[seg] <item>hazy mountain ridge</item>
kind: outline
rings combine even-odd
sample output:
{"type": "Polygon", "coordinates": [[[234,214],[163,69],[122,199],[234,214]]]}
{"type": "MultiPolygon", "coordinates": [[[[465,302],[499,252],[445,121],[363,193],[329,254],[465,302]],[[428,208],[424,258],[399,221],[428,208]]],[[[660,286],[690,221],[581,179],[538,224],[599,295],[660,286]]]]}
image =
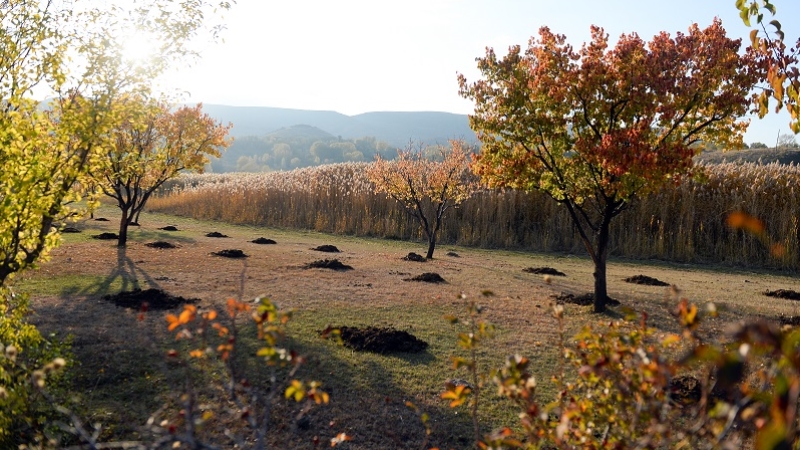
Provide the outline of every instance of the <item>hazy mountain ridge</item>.
{"type": "Polygon", "coordinates": [[[210,104],[203,104],[204,112],[221,122],[234,124],[230,134],[235,137],[252,136],[263,136],[281,129],[299,125],[306,125],[317,128],[332,135],[346,139],[354,139],[370,136],[396,147],[405,147],[410,141],[429,143],[445,143],[450,139],[464,139],[472,143],[477,141],[475,134],[469,127],[467,115],[439,112],[371,112],[350,116],[333,111],[321,111],[267,107],[233,106],[210,104]]]}

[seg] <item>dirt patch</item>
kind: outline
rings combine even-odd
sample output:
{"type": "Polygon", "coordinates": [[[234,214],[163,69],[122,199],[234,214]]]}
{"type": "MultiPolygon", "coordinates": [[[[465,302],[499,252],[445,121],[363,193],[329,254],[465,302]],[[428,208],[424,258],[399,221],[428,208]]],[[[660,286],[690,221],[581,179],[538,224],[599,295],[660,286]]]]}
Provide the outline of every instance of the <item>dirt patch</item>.
{"type": "Polygon", "coordinates": [[[772,291],[766,291],[762,294],[770,297],[774,297],[792,300],[800,300],[800,292],[799,292],[793,290],[779,289],[772,291]]]}
{"type": "Polygon", "coordinates": [[[642,285],[655,286],[669,286],[670,284],[654,278],[648,276],[642,275],[636,275],[624,279],[624,281],[629,283],[642,285]]]}
{"type": "Polygon", "coordinates": [[[214,232],[207,233],[205,236],[207,237],[216,238],[226,238],[230,237],[226,235],[219,232],[214,231],[214,232]]]}
{"type": "Polygon", "coordinates": [[[61,233],[81,233],[81,230],[78,229],[74,227],[66,227],[62,229],[61,228],[61,233]]]}
{"type": "Polygon", "coordinates": [[[322,260],[318,260],[303,266],[304,269],[319,268],[329,269],[338,271],[342,271],[353,270],[353,267],[342,263],[336,259],[326,259],[322,260]]]}
{"type": "Polygon", "coordinates": [[[251,243],[260,244],[278,244],[275,240],[262,237],[257,238],[257,239],[250,241],[251,243]]]}
{"type": "Polygon", "coordinates": [[[118,234],[107,232],[102,233],[97,235],[93,235],[92,238],[102,240],[115,240],[119,238],[118,234]]]}
{"type": "Polygon", "coordinates": [[[446,256],[453,257],[459,257],[461,256],[457,253],[453,251],[450,251],[446,253],[446,256]]]}
{"type": "MultiPolygon", "coordinates": [[[[587,293],[577,296],[567,293],[563,293],[554,297],[557,304],[564,304],[568,303],[583,306],[594,305],[594,293],[587,293]]],[[[621,305],[619,301],[608,296],[606,303],[606,306],[616,306],[621,305]]]]}
{"type": "Polygon", "coordinates": [[[428,347],[428,343],[419,339],[406,331],[401,331],[390,328],[366,327],[367,328],[345,327],[340,327],[340,335],[344,345],[358,351],[367,351],[377,353],[390,353],[397,352],[416,353],[425,351],[428,347]]]}
{"type": "Polygon", "coordinates": [[[420,255],[413,252],[411,252],[406,256],[401,259],[408,261],[421,262],[427,262],[426,258],[420,255]]]}
{"type": "Polygon", "coordinates": [[[341,251],[335,246],[333,245],[329,245],[325,244],[327,245],[321,245],[317,247],[310,249],[316,251],[332,253],[337,253],[341,251]]]}
{"type": "Polygon", "coordinates": [[[162,310],[173,309],[187,303],[193,304],[199,301],[199,299],[188,299],[178,296],[173,296],[159,289],[150,288],[146,290],[136,289],[132,291],[106,295],[101,298],[104,300],[109,301],[120,307],[130,308],[140,310],[162,310]]]}
{"type": "Polygon", "coordinates": [[[529,267],[522,269],[522,271],[528,273],[546,275],[559,276],[566,277],[566,274],[558,270],[551,267],[529,267]]]}
{"type": "Polygon", "coordinates": [[[96,221],[104,222],[108,222],[110,220],[108,219],[103,217],[99,217],[94,219],[96,221]]]}
{"type": "Polygon", "coordinates": [[[164,241],[155,241],[157,242],[152,242],[144,244],[148,247],[160,249],[172,249],[177,248],[177,246],[168,242],[164,241]]]}
{"type": "Polygon", "coordinates": [[[213,252],[210,254],[217,256],[229,258],[242,258],[249,257],[242,250],[238,249],[226,249],[215,252],[213,252]]]}
{"type": "Polygon", "coordinates": [[[695,404],[700,401],[702,393],[702,388],[698,379],[692,376],[680,376],[673,378],[668,388],[669,392],[669,396],[672,401],[683,406],[695,404]]]}
{"type": "Polygon", "coordinates": [[[170,225],[158,228],[159,230],[168,231],[178,231],[178,228],[174,226],[170,225]]]}
{"type": "Polygon", "coordinates": [[[134,226],[138,227],[141,225],[137,222],[131,222],[127,225],[132,226],[134,226]]]}
{"type": "Polygon", "coordinates": [[[404,279],[404,281],[415,281],[433,283],[446,283],[446,280],[442,278],[439,274],[435,273],[424,273],[414,277],[404,279]]]}

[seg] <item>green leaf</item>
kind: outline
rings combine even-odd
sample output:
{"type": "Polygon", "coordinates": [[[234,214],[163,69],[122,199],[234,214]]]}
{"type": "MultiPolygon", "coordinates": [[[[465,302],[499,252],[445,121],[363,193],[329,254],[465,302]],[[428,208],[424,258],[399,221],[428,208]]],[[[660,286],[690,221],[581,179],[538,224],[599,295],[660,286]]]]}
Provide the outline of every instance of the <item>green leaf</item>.
{"type": "Polygon", "coordinates": [[[743,22],[747,27],[751,26],[750,20],[750,16],[747,10],[741,10],[739,15],[743,22]]]}

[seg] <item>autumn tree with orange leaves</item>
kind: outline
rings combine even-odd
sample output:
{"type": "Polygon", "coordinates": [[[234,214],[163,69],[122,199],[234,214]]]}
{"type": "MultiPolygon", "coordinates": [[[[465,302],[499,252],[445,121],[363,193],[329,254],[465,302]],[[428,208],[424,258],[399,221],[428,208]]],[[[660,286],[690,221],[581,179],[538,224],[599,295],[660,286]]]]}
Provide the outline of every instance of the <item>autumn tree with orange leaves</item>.
{"type": "Polygon", "coordinates": [[[201,103],[193,107],[184,106],[172,111],[165,105],[133,98],[125,98],[117,104],[123,119],[119,127],[114,131],[112,142],[106,153],[105,163],[93,177],[103,194],[116,200],[122,214],[119,227],[118,246],[123,247],[127,244],[127,229],[155,190],[168,180],[177,176],[183,171],[202,172],[210,156],[219,157],[220,151],[231,144],[227,136],[230,126],[223,126],[203,112],[201,103]]]}
{"type": "Polygon", "coordinates": [[[460,74],[460,94],[476,103],[470,122],[484,147],[473,169],[489,186],[543,191],[566,208],[595,267],[594,311],[603,312],[608,298],[606,276],[610,223],[638,196],[651,192],[668,183],[675,183],[692,174],[692,159],[700,142],[710,142],[729,148],[739,148],[748,122],[740,120],[754,100],[749,91],[763,78],[765,70],[752,50],[739,55],[740,41],[729,39],[719,20],[703,30],[693,24],[686,33],[659,33],[648,43],[634,34],[620,36],[616,46],[610,49],[608,35],[600,28],[592,26],[592,40],[577,51],[564,38],[544,26],[524,51],[518,46],[511,46],[507,56],[499,59],[493,49],[487,49],[485,57],[476,59],[483,78],[471,83],[460,74]]]}
{"type": "Polygon", "coordinates": [[[388,161],[379,157],[367,170],[367,177],[374,185],[376,192],[385,194],[402,205],[406,212],[417,219],[428,241],[427,259],[432,259],[440,227],[445,214],[451,208],[456,207],[471,196],[477,188],[477,184],[471,175],[468,164],[469,156],[464,143],[460,141],[451,141],[449,149],[440,147],[441,161],[429,159],[423,154],[422,149],[416,150],[410,148],[398,152],[398,159],[388,161]]]}

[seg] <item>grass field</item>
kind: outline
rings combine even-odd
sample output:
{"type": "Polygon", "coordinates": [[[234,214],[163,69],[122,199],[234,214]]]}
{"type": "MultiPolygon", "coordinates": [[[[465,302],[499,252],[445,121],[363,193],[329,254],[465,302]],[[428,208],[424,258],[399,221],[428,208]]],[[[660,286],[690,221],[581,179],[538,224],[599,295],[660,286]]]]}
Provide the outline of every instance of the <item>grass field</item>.
{"type": "MultiPolygon", "coordinates": [[[[103,423],[105,440],[141,440],[140,428],[157,409],[177,403],[171,395],[182,376],[164,358],[166,351],[177,344],[167,332],[163,312],[151,312],[140,322],[135,312],[104,301],[101,296],[135,288],[160,288],[173,295],[199,299],[198,308],[223,310],[228,297],[251,299],[265,294],[282,308],[296,311],[289,325],[289,344],[309,359],[297,376],[321,381],[331,396],[330,404],[312,409],[301,424],[295,423],[298,406],[285,401],[275,408],[270,433],[276,448],[314,448],[315,436],[324,443],[341,431],[353,437],[343,449],[419,448],[426,433],[416,414],[404,405],[409,400],[431,416],[431,445],[443,448],[472,448],[472,427],[466,407],[450,409],[440,395],[448,378],[466,378],[466,373],[453,371],[450,356],[464,354],[456,345],[457,333],[466,329],[446,323],[444,315],[466,315],[466,301],[474,300],[485,308],[482,318],[496,325],[496,336],[479,351],[479,365],[484,373],[500,365],[505,357],[518,353],[530,357],[544,398],[553,397],[554,387],[548,380],[559,371],[559,323],[551,316],[553,297],[562,293],[582,294],[592,290],[592,265],[583,255],[539,254],[444,246],[437,250],[437,259],[422,263],[401,260],[409,252],[423,253],[424,243],[371,239],[231,225],[152,213],[141,215],[141,227],[132,229],[127,250],[117,249],[115,242],[91,239],[89,235],[116,230],[116,211],[110,208],[99,211],[112,221],[83,220],[76,225],[83,233],[65,235],[63,245],[53,251],[51,260],[19,280],[15,289],[32,293],[33,321],[44,334],[71,339],[74,355],[62,401],[91,422],[103,423]],[[318,333],[327,326],[389,326],[410,332],[431,345],[425,353],[384,355],[354,351],[320,338],[318,333]],[[301,268],[305,264],[331,256],[355,268],[346,272],[301,268]],[[403,278],[434,271],[448,282],[443,284],[408,282],[403,278]],[[544,277],[523,272],[523,268],[548,266],[564,272],[567,277],[544,277]],[[236,260],[217,257],[209,253],[224,249],[241,249],[250,257],[236,260]],[[159,240],[177,244],[176,249],[152,249],[143,244],[159,240]],[[336,245],[342,253],[325,254],[310,249],[323,244],[336,245]],[[276,240],[277,245],[259,245],[247,242],[261,236],[276,240]],[[210,231],[220,231],[230,238],[204,237],[210,231]],[[157,230],[166,225],[177,226],[177,233],[157,230]]],[[[771,317],[800,315],[799,303],[763,296],[764,290],[800,289],[800,279],[779,273],[743,271],[701,266],[614,260],[608,264],[609,295],[626,307],[649,314],[650,324],[663,333],[679,330],[670,312],[678,300],[670,289],[624,283],[626,277],[642,274],[676,285],[683,296],[699,304],[715,302],[722,314],[704,324],[705,335],[721,339],[726,325],[756,315],[771,317]]],[[[236,430],[236,409],[221,396],[219,367],[203,366],[194,376],[208,385],[201,400],[219,413],[205,427],[211,441],[225,447],[224,429],[236,430]]],[[[516,423],[516,412],[499,398],[490,384],[482,395],[480,415],[482,431],[516,423]]],[[[566,304],[565,332],[568,337],[585,325],[623,318],[618,306],[605,315],[592,315],[591,308],[566,304]]],[[[269,373],[255,358],[248,358],[250,383],[267,386],[269,373]]],[[[255,349],[254,338],[240,340],[241,349],[255,349]]]]}

